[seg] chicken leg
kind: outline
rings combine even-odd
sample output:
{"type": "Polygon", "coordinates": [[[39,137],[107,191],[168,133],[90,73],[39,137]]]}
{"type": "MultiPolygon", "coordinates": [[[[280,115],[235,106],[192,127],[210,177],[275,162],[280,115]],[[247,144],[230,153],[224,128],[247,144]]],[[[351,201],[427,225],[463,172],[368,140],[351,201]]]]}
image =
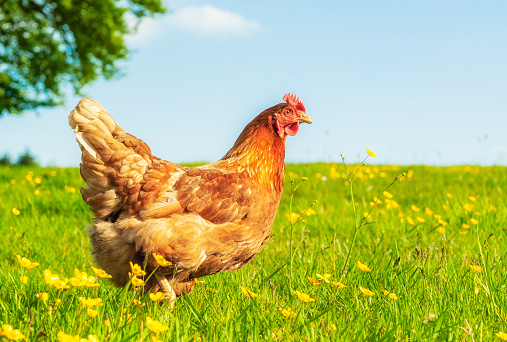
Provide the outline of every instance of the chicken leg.
{"type": "Polygon", "coordinates": [[[164,299],[168,301],[169,301],[171,309],[172,308],[173,308],[175,304],[176,298],[176,294],[173,289],[170,282],[169,281],[164,274],[155,273],[155,276],[159,284],[162,291],[165,295],[164,299]]]}

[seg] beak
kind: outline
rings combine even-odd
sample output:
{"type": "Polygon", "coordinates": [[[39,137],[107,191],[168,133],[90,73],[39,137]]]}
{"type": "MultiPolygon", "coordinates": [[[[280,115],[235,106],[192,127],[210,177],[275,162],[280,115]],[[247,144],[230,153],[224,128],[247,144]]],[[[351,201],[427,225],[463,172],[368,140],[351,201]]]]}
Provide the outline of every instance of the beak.
{"type": "Polygon", "coordinates": [[[305,114],[307,113],[302,113],[300,117],[299,116],[298,121],[301,123],[302,122],[306,123],[311,124],[312,122],[311,118],[307,115],[305,114]]]}

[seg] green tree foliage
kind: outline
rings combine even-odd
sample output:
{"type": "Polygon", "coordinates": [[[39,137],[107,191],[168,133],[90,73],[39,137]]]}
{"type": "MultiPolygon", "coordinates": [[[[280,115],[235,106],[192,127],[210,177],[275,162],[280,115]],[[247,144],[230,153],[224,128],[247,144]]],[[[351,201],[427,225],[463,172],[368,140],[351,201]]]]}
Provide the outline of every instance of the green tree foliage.
{"type": "Polygon", "coordinates": [[[63,90],[65,86],[71,85],[75,92],[79,93],[83,86],[101,77],[111,79],[119,74],[118,61],[128,58],[128,51],[123,37],[132,31],[131,26],[127,24],[127,17],[139,20],[165,11],[160,0],[2,0],[0,7],[0,116],[6,113],[15,114],[42,106],[53,107],[63,103],[63,90]]]}
{"type": "Polygon", "coordinates": [[[25,152],[20,155],[19,156],[17,160],[16,165],[25,166],[31,166],[38,165],[38,164],[34,155],[32,155],[30,151],[27,149],[26,148],[25,152]]]}
{"type": "Polygon", "coordinates": [[[0,166],[11,166],[15,165],[22,166],[37,166],[39,165],[37,161],[35,156],[31,153],[29,149],[27,148],[23,153],[19,155],[16,162],[14,163],[12,162],[11,157],[8,153],[3,154],[0,158],[0,166]]]}
{"type": "Polygon", "coordinates": [[[11,157],[6,153],[0,157],[0,165],[3,166],[10,166],[12,164],[11,161],[11,157]]]}

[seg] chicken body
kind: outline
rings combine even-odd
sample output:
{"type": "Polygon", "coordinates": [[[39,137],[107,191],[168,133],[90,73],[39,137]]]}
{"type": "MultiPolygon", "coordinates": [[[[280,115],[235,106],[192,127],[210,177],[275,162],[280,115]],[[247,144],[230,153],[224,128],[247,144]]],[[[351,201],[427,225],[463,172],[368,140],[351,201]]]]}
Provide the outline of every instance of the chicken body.
{"type": "Polygon", "coordinates": [[[169,299],[192,290],[192,279],[227,270],[236,270],[252,260],[261,250],[268,240],[282,193],[284,173],[285,140],[287,135],[296,135],[300,122],[311,123],[301,102],[292,95],[286,94],[285,101],[264,111],[247,125],[229,152],[220,161],[199,167],[184,167],[153,156],[150,149],[143,141],[124,131],[98,102],[84,97],[69,116],[69,124],[75,130],[77,141],[82,151],[81,176],[89,187],[81,189],[82,196],[95,215],[94,225],[88,228],[94,258],[97,264],[112,276],[112,281],[118,286],[124,286],[129,280],[130,262],[141,265],[146,262],[147,272],[151,272],[158,265],[152,253],[160,254],[173,265],[158,268],[146,288],[155,290],[161,288],[169,299]]]}

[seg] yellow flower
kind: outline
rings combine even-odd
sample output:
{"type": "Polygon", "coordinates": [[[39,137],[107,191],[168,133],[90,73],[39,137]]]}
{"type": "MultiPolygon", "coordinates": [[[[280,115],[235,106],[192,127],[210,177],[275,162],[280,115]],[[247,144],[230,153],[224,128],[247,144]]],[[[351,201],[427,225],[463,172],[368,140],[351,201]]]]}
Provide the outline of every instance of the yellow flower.
{"type": "Polygon", "coordinates": [[[416,224],[414,220],[409,216],[408,215],[406,219],[407,221],[410,225],[414,225],[416,224]]]}
{"type": "Polygon", "coordinates": [[[153,255],[155,259],[159,265],[164,267],[172,265],[172,263],[171,262],[166,260],[163,255],[157,253],[153,253],[153,255]]]}
{"type": "Polygon", "coordinates": [[[52,284],[55,288],[60,289],[69,289],[70,287],[70,285],[68,285],[67,286],[66,281],[62,280],[54,284],[52,284]]]}
{"type": "Polygon", "coordinates": [[[295,224],[299,219],[304,222],[307,220],[300,218],[301,217],[299,214],[295,213],[293,213],[290,215],[287,213],[285,213],[285,215],[290,222],[291,224],[295,224]]]}
{"type": "Polygon", "coordinates": [[[499,332],[494,334],[503,341],[507,341],[507,333],[499,332]]]}
{"type": "Polygon", "coordinates": [[[27,284],[28,280],[28,277],[24,275],[21,275],[20,279],[19,280],[21,284],[27,284]]]}
{"type": "Polygon", "coordinates": [[[364,264],[359,261],[358,260],[355,264],[355,266],[359,268],[362,271],[366,272],[370,272],[372,271],[368,266],[364,264]]]}
{"type": "Polygon", "coordinates": [[[240,287],[241,292],[247,297],[252,297],[250,298],[258,297],[258,294],[255,293],[249,290],[245,287],[240,287]]]}
{"type": "Polygon", "coordinates": [[[295,317],[296,315],[296,313],[292,311],[290,307],[285,308],[285,309],[280,307],[279,310],[280,310],[282,315],[288,318],[295,317]]]}
{"type": "Polygon", "coordinates": [[[12,214],[16,216],[20,215],[20,210],[19,210],[16,208],[12,208],[12,214]]]}
{"type": "Polygon", "coordinates": [[[389,299],[396,300],[398,299],[398,296],[396,294],[392,293],[388,292],[390,291],[385,291],[384,293],[389,299]]]}
{"type": "Polygon", "coordinates": [[[388,296],[388,298],[392,299],[393,300],[397,300],[398,298],[396,294],[392,293],[391,292],[388,296]]]}
{"type": "Polygon", "coordinates": [[[57,298],[55,301],[55,304],[56,306],[60,304],[61,303],[61,299],[57,298]]]}
{"type": "Polygon", "coordinates": [[[320,282],[317,280],[313,278],[309,277],[308,278],[308,279],[311,285],[317,286],[315,285],[320,285],[320,282]]]}
{"type": "Polygon", "coordinates": [[[401,212],[399,212],[398,215],[399,218],[403,218],[404,216],[405,215],[401,212]]]}
{"type": "Polygon", "coordinates": [[[330,324],[330,328],[334,331],[338,330],[337,329],[336,325],[334,324],[330,324]]]}
{"type": "Polygon", "coordinates": [[[438,220],[441,219],[441,215],[436,214],[435,213],[434,218],[438,220]]]}
{"type": "Polygon", "coordinates": [[[444,221],[440,219],[439,218],[438,222],[440,225],[445,226],[447,225],[447,222],[444,221]]]}
{"type": "Polygon", "coordinates": [[[72,287],[77,287],[84,286],[84,282],[80,279],[76,278],[72,277],[74,278],[70,278],[69,281],[70,285],[74,286],[72,287]]]}
{"type": "Polygon", "coordinates": [[[302,177],[301,179],[303,182],[308,180],[308,177],[302,177]]]}
{"type": "Polygon", "coordinates": [[[48,269],[47,268],[44,272],[44,277],[45,281],[48,285],[52,285],[55,282],[59,280],[59,276],[56,274],[52,274],[50,270],[48,269]]]}
{"type": "Polygon", "coordinates": [[[372,149],[366,148],[367,154],[372,157],[376,157],[376,155],[370,150],[372,149]]]}
{"type": "Polygon", "coordinates": [[[414,205],[411,205],[411,209],[415,212],[419,212],[420,210],[421,209],[414,205]]]}
{"type": "Polygon", "coordinates": [[[2,326],[2,330],[0,330],[0,336],[5,336],[10,340],[14,340],[27,339],[19,329],[15,329],[10,325],[5,324],[3,325],[2,326]]]}
{"type": "Polygon", "coordinates": [[[47,284],[55,287],[58,289],[68,289],[71,287],[65,283],[67,283],[67,279],[61,280],[57,274],[52,274],[50,270],[46,269],[44,272],[44,279],[47,284]]]}
{"type": "Polygon", "coordinates": [[[100,312],[91,308],[87,308],[87,315],[92,318],[96,316],[100,312]]]}
{"type": "Polygon", "coordinates": [[[446,231],[445,228],[444,228],[440,226],[440,228],[439,226],[436,230],[440,233],[443,234],[445,234],[446,231]]]}
{"type": "Polygon", "coordinates": [[[374,296],[375,294],[375,293],[367,289],[360,286],[359,288],[362,293],[367,296],[374,296]]]}
{"type": "Polygon", "coordinates": [[[91,267],[96,276],[100,278],[112,278],[112,276],[110,275],[105,271],[101,269],[96,268],[92,266],[93,267],[91,267]]]}
{"type": "Polygon", "coordinates": [[[137,299],[133,299],[133,303],[137,306],[145,306],[145,303],[143,303],[139,300],[137,299]]]}
{"type": "Polygon", "coordinates": [[[195,278],[185,283],[189,286],[199,284],[203,284],[204,282],[205,281],[200,281],[199,278],[195,278]]]}
{"type": "Polygon", "coordinates": [[[473,196],[468,196],[468,199],[472,202],[476,202],[477,200],[477,198],[473,196]]]}
{"type": "Polygon", "coordinates": [[[445,210],[449,210],[450,207],[448,205],[444,204],[443,206],[442,204],[443,209],[445,210]]]}
{"type": "Polygon", "coordinates": [[[98,338],[94,335],[90,334],[89,336],[88,334],[88,339],[81,339],[81,342],[99,342],[98,338]]]}
{"type": "Polygon", "coordinates": [[[150,317],[146,317],[146,324],[149,330],[154,333],[160,333],[165,331],[168,330],[168,327],[163,325],[163,324],[158,321],[154,320],[150,317]]]}
{"type": "Polygon", "coordinates": [[[22,267],[29,269],[35,268],[35,267],[39,266],[39,263],[35,262],[31,262],[29,259],[16,255],[18,261],[22,267]]]}
{"type": "Polygon", "coordinates": [[[398,209],[400,205],[395,201],[393,200],[392,199],[389,203],[390,207],[396,209],[397,207],[398,209]]]}
{"type": "Polygon", "coordinates": [[[306,302],[312,302],[316,300],[312,298],[307,294],[303,293],[302,293],[298,291],[296,291],[296,294],[301,301],[306,302]]]}
{"type": "Polygon", "coordinates": [[[316,211],[314,209],[310,208],[309,208],[303,213],[308,216],[313,215],[317,214],[316,213],[316,211]]]}
{"type": "Polygon", "coordinates": [[[464,231],[459,232],[460,235],[465,235],[469,232],[466,230],[464,231]]]}
{"type": "Polygon", "coordinates": [[[420,217],[417,217],[417,221],[421,223],[424,223],[425,221],[426,220],[420,217]]]}
{"type": "Polygon", "coordinates": [[[95,306],[99,306],[103,305],[102,300],[101,298],[89,298],[79,297],[79,299],[83,306],[84,306],[88,308],[92,308],[95,306]]]}
{"type": "Polygon", "coordinates": [[[474,218],[470,218],[470,222],[474,225],[477,225],[478,224],[478,220],[474,218]]]}
{"type": "Polygon", "coordinates": [[[132,268],[132,273],[136,276],[142,276],[146,275],[146,273],[138,264],[134,264],[131,262],[130,261],[131,270],[132,268]]]}
{"type": "Polygon", "coordinates": [[[163,342],[162,340],[158,339],[155,335],[151,335],[151,338],[152,342],[163,342]]]}
{"type": "Polygon", "coordinates": [[[37,196],[41,195],[40,194],[40,192],[37,188],[35,191],[34,189],[34,194],[37,196]]]}
{"type": "Polygon", "coordinates": [[[160,301],[164,299],[165,295],[163,292],[158,292],[156,293],[150,293],[149,296],[150,300],[154,302],[160,301]]]}
{"type": "Polygon", "coordinates": [[[346,288],[347,286],[340,282],[339,282],[334,281],[330,283],[336,287],[338,287],[338,289],[346,288]]]}
{"type": "Polygon", "coordinates": [[[327,283],[331,282],[329,280],[329,279],[331,276],[331,274],[326,274],[320,275],[322,274],[316,274],[317,278],[318,278],[326,282],[327,283]]]}
{"type": "Polygon", "coordinates": [[[491,205],[490,205],[488,209],[488,211],[497,211],[497,208],[495,206],[491,205]]]}
{"type": "Polygon", "coordinates": [[[138,277],[134,275],[133,274],[133,277],[131,273],[128,274],[132,276],[131,281],[132,285],[137,286],[142,286],[146,285],[143,279],[136,278],[138,277]]]}
{"type": "Polygon", "coordinates": [[[81,342],[79,335],[75,335],[75,336],[68,334],[64,333],[63,331],[59,331],[57,335],[59,342],[81,342]]]}
{"type": "Polygon", "coordinates": [[[452,198],[453,197],[452,194],[448,193],[447,192],[447,196],[446,194],[447,198],[452,198]]]}
{"type": "Polygon", "coordinates": [[[431,209],[427,208],[425,210],[426,215],[431,216],[433,215],[433,211],[431,209]]]}
{"type": "Polygon", "coordinates": [[[478,273],[482,272],[482,268],[481,267],[476,265],[470,264],[469,267],[474,271],[478,273]]]}
{"type": "Polygon", "coordinates": [[[76,191],[76,189],[72,187],[65,185],[64,188],[71,193],[75,193],[76,191]]]}
{"type": "Polygon", "coordinates": [[[462,226],[464,229],[469,229],[470,227],[471,226],[465,223],[463,223],[462,226]]]}
{"type": "Polygon", "coordinates": [[[104,324],[107,328],[111,328],[110,327],[111,324],[109,319],[105,319],[107,320],[104,320],[104,324]]]}
{"type": "Polygon", "coordinates": [[[36,177],[34,180],[36,184],[41,184],[42,180],[40,177],[36,177]]]}
{"type": "Polygon", "coordinates": [[[40,299],[44,302],[46,302],[48,299],[48,293],[45,292],[43,293],[36,294],[36,297],[40,299]]]}
{"type": "Polygon", "coordinates": [[[390,193],[386,191],[384,191],[383,194],[386,198],[390,199],[393,198],[393,195],[390,193]]]}
{"type": "Polygon", "coordinates": [[[468,203],[464,205],[465,210],[469,212],[471,212],[473,209],[473,204],[468,204],[468,203]]]}
{"type": "Polygon", "coordinates": [[[70,278],[69,281],[72,286],[77,287],[83,286],[90,287],[98,287],[99,285],[96,280],[96,278],[92,276],[88,276],[86,273],[82,272],[77,269],[75,269],[75,277],[70,278]]]}

